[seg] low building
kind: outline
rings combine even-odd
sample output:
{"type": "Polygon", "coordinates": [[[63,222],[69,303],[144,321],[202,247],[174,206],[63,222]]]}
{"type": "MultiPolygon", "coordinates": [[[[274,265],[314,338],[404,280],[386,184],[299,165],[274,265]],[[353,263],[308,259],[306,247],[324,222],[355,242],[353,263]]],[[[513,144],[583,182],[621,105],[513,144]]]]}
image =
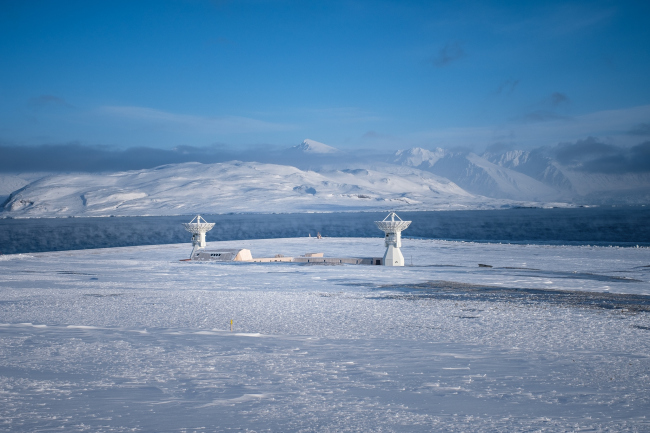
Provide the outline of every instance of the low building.
{"type": "Polygon", "coordinates": [[[232,261],[244,261],[248,262],[253,260],[250,249],[230,249],[208,250],[201,249],[195,252],[191,259],[191,260],[204,261],[221,261],[225,262],[232,261]]]}
{"type": "Polygon", "coordinates": [[[302,256],[296,257],[286,257],[280,254],[272,257],[253,258],[250,250],[246,249],[220,249],[218,250],[200,250],[195,252],[191,259],[193,261],[241,262],[262,263],[287,262],[321,264],[341,264],[364,265],[383,265],[383,258],[379,257],[359,257],[347,258],[324,257],[324,253],[307,253],[302,256]]]}
{"type": "Polygon", "coordinates": [[[297,257],[293,258],[293,262],[304,263],[314,263],[337,264],[344,264],[367,265],[383,265],[383,258],[379,257],[350,258],[339,258],[323,257],[323,254],[321,252],[320,256],[305,256],[297,257]]]}

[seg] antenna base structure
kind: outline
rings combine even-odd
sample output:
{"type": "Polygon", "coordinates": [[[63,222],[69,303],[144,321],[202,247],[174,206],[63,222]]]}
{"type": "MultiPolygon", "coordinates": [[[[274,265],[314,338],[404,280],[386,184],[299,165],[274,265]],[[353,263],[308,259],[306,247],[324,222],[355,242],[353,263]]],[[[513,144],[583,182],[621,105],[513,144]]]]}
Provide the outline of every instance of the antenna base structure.
{"type": "Polygon", "coordinates": [[[383,221],[375,221],[375,223],[379,229],[385,232],[385,245],[387,248],[383,258],[383,262],[384,266],[404,266],[404,258],[401,252],[401,232],[410,226],[411,221],[403,221],[396,213],[391,211],[383,221]]]}
{"type": "Polygon", "coordinates": [[[190,255],[191,260],[199,250],[204,249],[206,245],[205,236],[206,232],[210,231],[214,227],[215,223],[209,223],[203,219],[199,214],[188,223],[183,223],[184,229],[192,234],[192,241],[193,249],[190,255]]]}

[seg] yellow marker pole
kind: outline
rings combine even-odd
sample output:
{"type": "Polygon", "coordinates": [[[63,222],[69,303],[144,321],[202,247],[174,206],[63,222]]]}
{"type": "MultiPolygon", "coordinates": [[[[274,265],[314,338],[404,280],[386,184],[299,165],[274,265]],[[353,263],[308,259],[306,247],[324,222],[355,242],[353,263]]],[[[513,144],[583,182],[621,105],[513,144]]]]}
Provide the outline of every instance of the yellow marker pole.
{"type": "Polygon", "coordinates": [[[230,329],[232,333],[233,330],[233,321],[231,318],[230,323],[230,329]]]}

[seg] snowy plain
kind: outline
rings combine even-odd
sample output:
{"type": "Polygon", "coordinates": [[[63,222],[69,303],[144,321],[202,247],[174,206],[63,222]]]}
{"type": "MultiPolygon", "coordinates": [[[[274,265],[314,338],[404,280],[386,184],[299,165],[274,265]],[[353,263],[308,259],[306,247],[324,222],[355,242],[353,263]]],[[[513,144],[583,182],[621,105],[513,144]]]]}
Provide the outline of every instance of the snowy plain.
{"type": "MultiPolygon", "coordinates": [[[[0,430],[7,431],[455,431],[650,431],[650,249],[583,246],[515,245],[404,239],[406,267],[180,262],[190,253],[190,244],[177,244],[0,256],[0,430]]],[[[384,248],[381,238],[293,238],[208,243],[213,246],[250,248],[254,256],[323,252],[328,256],[381,256],[384,248]]]]}

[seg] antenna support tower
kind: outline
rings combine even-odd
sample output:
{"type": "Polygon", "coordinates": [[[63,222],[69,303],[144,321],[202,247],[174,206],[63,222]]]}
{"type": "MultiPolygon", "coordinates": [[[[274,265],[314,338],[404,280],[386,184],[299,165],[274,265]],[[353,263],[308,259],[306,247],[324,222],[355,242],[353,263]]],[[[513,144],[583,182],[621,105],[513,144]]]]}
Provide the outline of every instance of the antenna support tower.
{"type": "Polygon", "coordinates": [[[193,249],[191,254],[190,259],[194,256],[195,252],[201,249],[205,248],[206,244],[205,237],[206,232],[210,231],[214,227],[215,223],[209,223],[203,219],[199,214],[188,223],[183,223],[184,229],[192,234],[192,241],[193,249]]]}
{"type": "Polygon", "coordinates": [[[383,221],[375,221],[375,223],[379,229],[385,232],[385,245],[387,248],[383,258],[383,262],[384,266],[404,266],[404,258],[401,252],[401,232],[410,226],[411,221],[403,221],[395,212],[391,211],[383,221]]]}

